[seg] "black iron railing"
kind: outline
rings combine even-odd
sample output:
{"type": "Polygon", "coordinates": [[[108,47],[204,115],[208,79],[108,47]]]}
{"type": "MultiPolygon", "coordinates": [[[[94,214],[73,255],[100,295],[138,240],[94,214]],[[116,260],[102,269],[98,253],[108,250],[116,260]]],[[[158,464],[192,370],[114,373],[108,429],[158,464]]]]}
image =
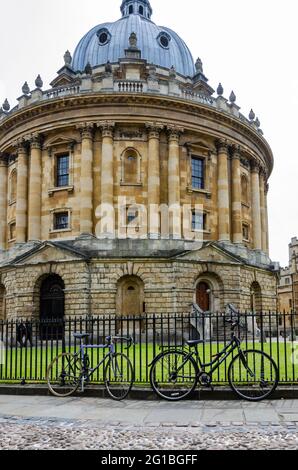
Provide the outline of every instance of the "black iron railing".
{"type": "MultiPolygon", "coordinates": [[[[209,362],[231,338],[231,325],[225,321],[230,318],[230,314],[206,314],[194,313],[190,315],[150,315],[125,317],[109,316],[74,318],[66,318],[62,320],[36,320],[24,319],[0,321],[0,382],[33,383],[45,383],[47,367],[60,352],[76,351],[80,343],[72,336],[76,332],[88,332],[90,336],[89,344],[104,344],[106,337],[112,335],[133,336],[134,345],[126,352],[124,343],[119,343],[118,348],[129,355],[135,369],[135,385],[149,384],[149,364],[158,353],[171,347],[184,348],[187,339],[204,339],[205,343],[199,346],[199,351],[204,362],[209,362]]],[[[298,319],[295,314],[266,313],[260,314],[243,313],[239,315],[240,325],[237,332],[241,339],[243,348],[250,349],[259,349],[268,353],[277,363],[280,375],[280,382],[286,384],[298,384],[298,342],[295,337],[298,332],[298,319]]],[[[213,379],[215,384],[225,384],[227,380],[227,370],[230,358],[216,373],[213,379]]],[[[90,350],[89,354],[91,365],[96,365],[104,354],[104,350],[90,350]]],[[[103,378],[101,369],[94,378],[95,382],[101,382],[103,378]]]]}

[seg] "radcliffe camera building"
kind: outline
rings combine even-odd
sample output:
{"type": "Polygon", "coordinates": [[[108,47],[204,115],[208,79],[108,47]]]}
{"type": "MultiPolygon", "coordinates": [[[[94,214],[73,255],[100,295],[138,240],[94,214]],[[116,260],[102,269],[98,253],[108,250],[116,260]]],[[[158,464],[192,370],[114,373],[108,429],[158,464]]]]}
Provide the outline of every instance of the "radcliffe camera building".
{"type": "Polygon", "coordinates": [[[273,168],[273,156],[253,110],[247,118],[241,113],[234,92],[225,95],[221,84],[214,91],[207,80],[200,58],[195,62],[187,46],[177,33],[152,21],[153,12],[149,0],[122,0],[121,17],[118,21],[97,25],[81,39],[73,54],[65,53],[63,65],[48,90],[44,90],[42,79],[38,76],[32,89],[25,81],[17,106],[12,109],[6,99],[0,111],[0,282],[0,314],[1,318],[24,317],[44,318],[53,316],[94,314],[143,315],[154,313],[188,313],[195,300],[203,310],[222,311],[231,302],[242,310],[276,311],[276,271],[269,257],[267,204],[268,180],[273,168]]]}

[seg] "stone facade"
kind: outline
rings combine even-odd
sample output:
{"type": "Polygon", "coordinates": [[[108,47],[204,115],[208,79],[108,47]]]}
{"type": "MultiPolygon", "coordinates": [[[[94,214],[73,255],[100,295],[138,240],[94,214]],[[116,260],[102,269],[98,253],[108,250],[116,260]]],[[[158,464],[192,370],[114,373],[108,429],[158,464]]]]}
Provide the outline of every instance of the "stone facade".
{"type": "Polygon", "coordinates": [[[279,310],[282,312],[293,312],[297,314],[298,304],[298,241],[296,237],[293,237],[289,246],[289,266],[285,268],[281,268],[280,272],[278,288],[278,300],[279,310]]]}
{"type": "Polygon", "coordinates": [[[137,46],[137,38],[130,37],[118,62],[89,67],[84,72],[72,70],[70,53],[65,54],[65,64],[52,84],[52,90],[42,91],[40,76],[35,90],[23,94],[17,107],[10,111],[7,102],[0,113],[0,227],[2,317],[38,316],[40,312],[40,292],[43,280],[56,273],[63,280],[65,301],[64,310],[67,315],[128,313],[129,307],[137,313],[189,312],[191,302],[196,301],[196,288],[201,278],[206,285],[211,309],[220,311],[231,301],[241,309],[276,310],[276,274],[269,256],[267,200],[268,180],[273,167],[273,156],[253,112],[247,120],[239,111],[234,93],[226,100],[219,86],[217,98],[203,73],[201,61],[196,62],[197,74],[192,78],[177,74],[175,70],[148,64],[137,46]],[[162,207],[171,208],[166,227],[162,225],[162,207]],[[112,225],[107,223],[106,214],[110,210],[116,217],[112,225]],[[124,216],[119,207],[119,201],[125,201],[124,216]],[[199,231],[200,244],[192,240],[199,231]],[[258,305],[254,302],[255,288],[258,292],[258,305]],[[198,229],[196,216],[198,206],[200,210],[198,229]],[[67,169],[63,168],[63,158],[67,159],[67,169]],[[199,173],[194,167],[197,163],[200,168],[199,173]]]}

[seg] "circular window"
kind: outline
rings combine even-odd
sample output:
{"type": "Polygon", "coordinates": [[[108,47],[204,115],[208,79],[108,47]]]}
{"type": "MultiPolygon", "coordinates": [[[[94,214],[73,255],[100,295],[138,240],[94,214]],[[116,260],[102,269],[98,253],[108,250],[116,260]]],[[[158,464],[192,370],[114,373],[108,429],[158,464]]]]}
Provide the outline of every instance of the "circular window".
{"type": "Polygon", "coordinates": [[[165,32],[163,32],[158,36],[157,40],[158,38],[159,45],[165,49],[168,49],[170,44],[171,38],[171,36],[165,32]]]}
{"type": "Polygon", "coordinates": [[[111,35],[108,30],[104,28],[104,29],[99,30],[97,34],[99,40],[99,44],[102,46],[106,45],[110,40],[111,39],[111,35]]]}

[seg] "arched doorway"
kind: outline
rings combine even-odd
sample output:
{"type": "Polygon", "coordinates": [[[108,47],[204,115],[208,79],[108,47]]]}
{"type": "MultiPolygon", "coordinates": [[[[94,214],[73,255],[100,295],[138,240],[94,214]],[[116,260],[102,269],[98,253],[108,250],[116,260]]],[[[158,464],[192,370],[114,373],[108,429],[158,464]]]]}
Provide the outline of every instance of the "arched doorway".
{"type": "Polygon", "coordinates": [[[262,312],[262,295],[261,288],[258,282],[253,282],[251,286],[250,293],[251,291],[251,308],[252,312],[257,313],[259,313],[258,314],[262,312]]]}
{"type": "Polygon", "coordinates": [[[45,278],[41,284],[40,291],[40,319],[42,323],[41,332],[42,339],[47,339],[56,338],[61,339],[63,331],[63,326],[62,321],[64,317],[65,299],[64,291],[65,287],[64,283],[61,277],[57,275],[50,275],[45,278]],[[53,320],[52,324],[49,320],[53,320]]]}
{"type": "Polygon", "coordinates": [[[201,309],[205,312],[210,311],[211,305],[210,306],[211,302],[210,296],[211,292],[210,286],[204,281],[202,281],[197,284],[196,291],[196,302],[201,309]]]}
{"type": "Polygon", "coordinates": [[[2,285],[0,285],[0,322],[2,319],[2,321],[6,319],[6,290],[4,286],[2,285]]]}
{"type": "Polygon", "coordinates": [[[142,280],[136,276],[126,276],[119,280],[118,284],[117,293],[117,311],[118,315],[125,316],[138,316],[142,315],[145,311],[144,294],[144,285],[142,280]]]}

